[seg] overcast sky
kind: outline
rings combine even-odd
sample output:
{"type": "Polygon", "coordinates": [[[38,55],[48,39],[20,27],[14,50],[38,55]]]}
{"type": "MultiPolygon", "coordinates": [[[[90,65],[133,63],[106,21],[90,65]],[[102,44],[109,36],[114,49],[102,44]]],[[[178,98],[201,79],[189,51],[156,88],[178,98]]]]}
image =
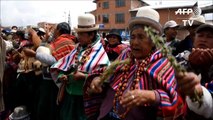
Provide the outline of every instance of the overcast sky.
{"type": "MultiPolygon", "coordinates": [[[[66,20],[67,22],[67,17],[70,10],[72,27],[76,26],[77,22],[77,16],[85,12],[91,11],[96,9],[96,4],[92,2],[94,0],[66,0],[62,1],[56,0],[36,0],[38,1],[32,0],[0,0],[0,12],[1,22],[2,26],[10,26],[15,25],[20,26],[33,25],[37,25],[38,22],[42,22],[43,21],[47,22],[56,23],[62,22],[66,20]]],[[[160,0],[144,0],[148,3],[154,5],[159,4],[160,0]]],[[[212,0],[190,0],[190,2],[200,1],[212,2],[212,0]]],[[[171,1],[169,4],[176,4],[178,0],[169,0],[171,1]]],[[[161,3],[164,4],[168,4],[168,2],[169,1],[161,0],[162,2],[161,3]]],[[[182,2],[182,4],[186,2],[187,1],[181,0],[183,1],[179,0],[178,2],[182,2]]]]}
{"type": "Polygon", "coordinates": [[[78,15],[95,9],[97,5],[92,2],[94,0],[73,0],[67,1],[69,0],[64,1],[60,1],[52,0],[54,1],[49,0],[41,1],[42,0],[37,1],[29,0],[8,0],[1,0],[1,5],[0,9],[1,14],[2,26],[8,26],[15,25],[20,26],[33,25],[37,25],[38,22],[46,21],[47,22],[55,23],[62,22],[66,20],[67,22],[67,17],[70,10],[71,19],[71,23],[76,24],[78,15]]]}

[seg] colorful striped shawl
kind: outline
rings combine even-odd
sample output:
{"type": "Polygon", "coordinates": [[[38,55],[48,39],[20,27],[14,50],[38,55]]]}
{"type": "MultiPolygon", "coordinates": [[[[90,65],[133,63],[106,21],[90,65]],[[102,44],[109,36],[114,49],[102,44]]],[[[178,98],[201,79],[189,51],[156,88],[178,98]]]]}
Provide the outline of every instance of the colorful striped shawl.
{"type": "MultiPolygon", "coordinates": [[[[92,50],[88,57],[89,58],[87,62],[83,63],[83,64],[78,66],[78,70],[83,72],[91,74],[93,70],[95,70],[102,66],[108,66],[109,64],[110,63],[106,53],[101,43],[100,44],[100,40],[99,40],[92,46],[92,50]]],[[[61,71],[67,71],[71,69],[70,67],[74,64],[75,64],[75,57],[77,49],[77,47],[73,50],[67,55],[63,58],[58,61],[58,62],[51,66],[51,69],[54,71],[55,68],[61,71]]],[[[54,78],[55,80],[57,75],[57,74],[52,74],[54,78]]],[[[86,51],[84,50],[81,55],[86,51]]],[[[81,60],[81,57],[80,58],[81,60]]]]}
{"type": "MultiPolygon", "coordinates": [[[[178,94],[176,90],[176,82],[174,70],[171,65],[168,59],[164,58],[161,53],[160,51],[156,51],[150,58],[149,64],[145,69],[145,71],[141,77],[140,81],[139,82],[139,89],[144,90],[154,90],[158,92],[160,96],[160,104],[158,108],[158,115],[157,117],[165,119],[174,119],[178,117],[183,114],[183,103],[182,99],[178,94]]],[[[116,74],[111,77],[110,80],[111,86],[115,91],[117,87],[119,82],[122,75],[120,69],[124,66],[122,65],[118,66],[116,70],[117,70],[116,74]]],[[[134,77],[137,68],[135,64],[130,67],[130,73],[128,77],[130,81],[132,81],[134,77]]],[[[123,53],[119,58],[123,58],[121,60],[127,59],[125,57],[125,56],[129,56],[131,55],[127,55],[132,51],[129,48],[124,55],[123,53]]]]}
{"type": "MultiPolygon", "coordinates": [[[[176,82],[174,74],[174,70],[171,66],[171,65],[167,59],[162,57],[162,55],[159,50],[151,56],[149,65],[147,67],[144,73],[143,73],[139,82],[140,89],[143,90],[154,90],[159,93],[160,97],[160,103],[158,107],[158,110],[156,118],[158,118],[166,120],[173,120],[182,115],[183,115],[183,103],[182,99],[178,94],[176,90],[176,82]]],[[[87,99],[91,101],[90,102],[86,102],[86,106],[90,106],[90,110],[89,107],[86,111],[91,118],[92,119],[94,119],[95,115],[95,114],[91,112],[99,112],[95,110],[97,110],[101,103],[97,103],[101,101],[100,99],[101,95],[100,94],[99,98],[96,96],[91,96],[90,100],[88,96],[87,95],[87,99]],[[94,103],[94,102],[97,98],[96,103],[94,103]],[[94,97],[93,100],[92,102],[92,97],[94,97]]],[[[111,76],[109,80],[110,85],[115,91],[120,81],[120,79],[122,75],[121,67],[122,69],[123,65],[119,65],[115,70],[114,75],[111,76]]],[[[131,84],[134,77],[134,74],[137,68],[136,65],[132,65],[130,68],[129,78],[130,82],[129,83],[131,84]]],[[[126,49],[117,59],[124,60],[130,56],[131,51],[130,49],[126,49]]]]}

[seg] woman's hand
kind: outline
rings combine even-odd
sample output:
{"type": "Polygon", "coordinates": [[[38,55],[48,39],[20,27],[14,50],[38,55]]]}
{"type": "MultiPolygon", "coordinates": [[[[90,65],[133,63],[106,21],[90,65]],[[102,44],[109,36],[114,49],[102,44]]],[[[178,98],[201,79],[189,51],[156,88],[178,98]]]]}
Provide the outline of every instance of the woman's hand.
{"type": "Polygon", "coordinates": [[[58,79],[63,82],[68,82],[68,78],[67,75],[61,75],[58,79]]]}
{"type": "Polygon", "coordinates": [[[156,99],[154,91],[148,90],[131,90],[133,91],[128,91],[127,93],[123,95],[121,100],[120,103],[122,105],[124,106],[122,107],[126,107],[130,109],[135,106],[145,105],[154,104],[156,101],[156,99]]]}
{"type": "Polygon", "coordinates": [[[202,94],[202,90],[200,82],[200,79],[195,73],[189,72],[182,73],[184,72],[178,72],[180,73],[176,73],[176,77],[178,85],[178,87],[181,93],[185,94],[183,95],[189,95],[187,96],[193,97],[194,95],[194,90],[196,89],[198,93],[198,94],[202,94]]]}
{"type": "Polygon", "coordinates": [[[95,77],[92,81],[90,85],[90,88],[88,88],[88,92],[91,93],[101,93],[102,91],[101,82],[101,78],[99,77],[95,77]]]}

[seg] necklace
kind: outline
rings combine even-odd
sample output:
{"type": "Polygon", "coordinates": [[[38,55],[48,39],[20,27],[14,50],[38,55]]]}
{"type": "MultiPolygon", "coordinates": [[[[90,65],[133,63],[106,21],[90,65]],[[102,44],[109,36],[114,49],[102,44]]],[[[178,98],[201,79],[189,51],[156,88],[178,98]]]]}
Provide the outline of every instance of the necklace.
{"type": "MultiPolygon", "coordinates": [[[[125,64],[123,69],[122,70],[122,77],[120,78],[121,80],[116,89],[115,98],[114,96],[113,105],[113,109],[116,114],[120,116],[119,117],[122,119],[125,118],[126,115],[129,111],[129,109],[126,109],[125,112],[121,113],[118,112],[118,109],[117,102],[118,104],[120,100],[121,102],[122,96],[123,94],[126,89],[127,89],[128,85],[128,77],[130,69],[130,66],[135,63],[133,63],[133,60],[131,60],[130,64],[125,64]]],[[[143,59],[140,63],[137,70],[136,71],[136,76],[132,83],[130,87],[130,90],[139,89],[139,88],[138,84],[141,77],[142,72],[144,71],[146,66],[148,63],[150,59],[150,56],[146,57],[144,60],[143,59]]]]}
{"type": "Polygon", "coordinates": [[[74,66],[75,72],[77,72],[78,66],[81,65],[82,65],[88,61],[90,57],[89,56],[90,52],[91,54],[92,48],[91,44],[89,44],[86,49],[83,55],[82,56],[81,60],[80,61],[78,57],[81,49],[81,48],[80,44],[77,48],[77,50],[75,54],[75,62],[74,66]]]}

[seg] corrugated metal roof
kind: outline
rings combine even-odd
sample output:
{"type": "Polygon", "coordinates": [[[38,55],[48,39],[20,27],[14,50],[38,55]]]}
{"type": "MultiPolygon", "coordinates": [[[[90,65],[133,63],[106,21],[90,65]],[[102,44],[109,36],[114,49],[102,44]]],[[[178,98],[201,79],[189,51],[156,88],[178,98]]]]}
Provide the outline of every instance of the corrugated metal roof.
{"type": "MultiPolygon", "coordinates": [[[[186,3],[182,4],[184,3],[180,4],[173,4],[167,5],[169,4],[165,5],[167,4],[163,5],[155,5],[147,6],[154,9],[159,9],[172,8],[180,8],[187,7],[191,7],[197,2],[189,2],[191,3],[186,3]]],[[[136,11],[140,8],[136,8],[134,9],[128,11],[136,11]]]]}
{"type": "MultiPolygon", "coordinates": [[[[154,9],[158,9],[173,8],[179,8],[188,7],[192,7],[196,2],[186,2],[188,1],[184,2],[183,1],[181,2],[170,1],[168,2],[167,2],[161,5],[150,5],[149,7],[154,9]]],[[[212,6],[213,4],[212,2],[205,3],[197,2],[200,3],[198,6],[202,8],[206,7],[207,6],[212,6]]],[[[128,11],[136,11],[140,8],[136,8],[134,9],[128,11]]]]}

